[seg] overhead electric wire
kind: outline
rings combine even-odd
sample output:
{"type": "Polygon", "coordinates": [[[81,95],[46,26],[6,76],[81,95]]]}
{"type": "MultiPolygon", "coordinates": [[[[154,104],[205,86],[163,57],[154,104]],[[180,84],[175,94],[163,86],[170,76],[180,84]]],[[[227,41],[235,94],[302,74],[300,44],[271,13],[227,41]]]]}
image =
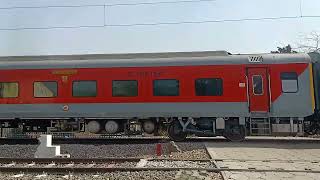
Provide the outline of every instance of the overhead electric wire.
{"type": "Polygon", "coordinates": [[[311,18],[320,18],[320,15],[308,16],[303,16],[302,5],[302,0],[300,0],[300,14],[296,16],[271,17],[251,18],[229,19],[216,20],[212,19],[213,20],[193,21],[188,21],[166,22],[144,23],[120,24],[107,24],[107,14],[106,7],[111,6],[119,6],[142,5],[160,4],[171,3],[180,3],[203,2],[208,2],[219,1],[217,0],[181,0],[179,1],[165,1],[151,2],[129,3],[114,4],[94,5],[86,5],[64,6],[49,6],[27,7],[22,7],[0,8],[0,10],[4,9],[27,8],[45,8],[68,7],[72,8],[77,7],[96,7],[100,6],[104,7],[104,19],[103,17],[104,22],[100,25],[90,25],[68,26],[60,26],[38,27],[28,27],[6,28],[0,28],[0,31],[21,30],[33,30],[56,29],[65,29],[88,28],[94,28],[117,27],[121,27],[144,26],[150,26],[169,25],[192,24],[218,23],[238,22],[253,21],[259,21],[282,20],[294,19],[311,18]]]}
{"type": "Polygon", "coordinates": [[[113,24],[106,25],[109,26],[144,26],[163,25],[169,25],[188,24],[194,24],[213,23],[219,23],[230,22],[234,22],[253,21],[259,21],[272,20],[291,19],[297,19],[301,17],[293,16],[291,17],[275,17],[257,18],[253,18],[235,19],[215,20],[196,21],[186,21],[172,22],[168,22],[150,23],[143,23],[125,24],[117,24],[111,25],[113,24]]]}
{"type": "Polygon", "coordinates": [[[166,4],[170,4],[187,3],[191,3],[208,2],[214,2],[219,0],[181,0],[179,1],[166,1],[150,2],[146,2],[130,3],[120,3],[110,4],[106,4],[106,6],[130,6],[145,5],[149,5],[166,4]]]}
{"type": "Polygon", "coordinates": [[[42,9],[51,8],[72,8],[89,7],[102,7],[105,5],[103,4],[102,4],[98,5],[100,4],[95,5],[91,4],[92,5],[61,5],[45,6],[22,6],[6,7],[0,7],[0,10],[4,10],[21,9],[39,9],[44,8],[42,9]]]}
{"type": "Polygon", "coordinates": [[[45,27],[35,27],[15,28],[0,28],[0,30],[4,31],[7,30],[7,31],[14,30],[32,30],[53,29],[61,29],[90,28],[95,28],[116,27],[120,27],[141,26],[150,26],[169,25],[190,24],[196,24],[215,23],[219,23],[236,22],[255,21],[259,21],[280,20],[291,19],[312,18],[320,18],[320,16],[304,16],[302,17],[298,16],[295,16],[291,17],[276,17],[256,18],[235,19],[217,20],[196,21],[189,21],[169,22],[149,23],[144,23],[124,24],[113,24],[95,25],[91,25],[71,26],[65,26],[45,27]]]}
{"type": "Polygon", "coordinates": [[[169,4],[189,3],[211,2],[219,1],[217,0],[176,0],[174,1],[164,1],[150,2],[146,2],[128,3],[122,3],[104,4],[97,4],[79,5],[61,5],[43,6],[23,6],[5,7],[0,7],[0,10],[22,9],[26,9],[47,8],[71,8],[90,7],[103,7],[122,6],[129,6],[148,5],[169,4]]]}

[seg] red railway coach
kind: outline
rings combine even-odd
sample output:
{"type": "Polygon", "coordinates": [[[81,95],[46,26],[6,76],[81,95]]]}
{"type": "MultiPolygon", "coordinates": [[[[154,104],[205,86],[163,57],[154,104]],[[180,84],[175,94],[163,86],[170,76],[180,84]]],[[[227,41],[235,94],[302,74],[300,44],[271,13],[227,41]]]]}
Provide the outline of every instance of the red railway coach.
{"type": "Polygon", "coordinates": [[[173,140],[183,140],[189,134],[194,134],[198,136],[211,136],[222,135],[233,141],[241,141],[248,134],[297,133],[302,132],[302,124],[304,119],[313,114],[315,108],[313,87],[312,68],[310,57],[305,54],[270,54],[248,55],[231,55],[226,52],[200,52],[94,55],[43,56],[31,57],[2,57],[0,63],[0,105],[1,133],[6,128],[18,130],[22,133],[33,132],[43,132],[47,133],[58,132],[86,132],[98,134],[127,134],[140,132],[149,133],[156,133],[163,124],[169,124],[168,133],[173,140]]]}

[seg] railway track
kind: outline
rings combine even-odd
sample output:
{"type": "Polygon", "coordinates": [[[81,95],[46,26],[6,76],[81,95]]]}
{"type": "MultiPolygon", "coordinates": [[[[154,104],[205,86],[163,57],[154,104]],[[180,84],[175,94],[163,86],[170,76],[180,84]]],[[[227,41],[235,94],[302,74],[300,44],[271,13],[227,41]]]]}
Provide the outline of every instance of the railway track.
{"type": "MultiPolygon", "coordinates": [[[[162,136],[144,137],[125,137],[117,136],[111,137],[113,136],[107,137],[80,137],[82,138],[75,137],[77,138],[71,137],[66,138],[60,137],[53,137],[52,141],[54,145],[55,144],[145,144],[164,143],[172,141],[167,137],[162,136]]],[[[38,144],[38,139],[36,138],[0,138],[0,145],[7,144],[13,145],[18,144],[38,144]]],[[[216,141],[220,141],[224,142],[228,141],[226,139],[222,137],[211,138],[207,138],[189,137],[191,138],[187,138],[185,142],[199,142],[216,141]]]]}
{"type": "Polygon", "coordinates": [[[64,173],[103,173],[121,171],[129,172],[136,171],[177,171],[181,170],[190,171],[200,171],[215,172],[219,173],[223,171],[252,172],[279,172],[312,173],[320,173],[319,168],[312,169],[308,166],[304,169],[295,169],[291,167],[283,168],[269,168],[244,166],[241,168],[232,168],[232,162],[241,162],[245,163],[252,162],[260,162],[278,164],[285,163],[297,163],[316,164],[320,165],[320,162],[316,161],[295,161],[267,160],[269,161],[261,160],[247,160],[225,159],[217,159],[213,160],[203,159],[197,159],[193,160],[187,159],[150,159],[128,158],[112,158],[80,159],[41,159],[30,158],[26,159],[10,158],[0,158],[0,172],[13,173],[47,173],[51,174],[64,173]],[[219,166],[219,161],[223,161],[225,165],[231,162],[231,166],[219,166]]]}
{"type": "MultiPolygon", "coordinates": [[[[88,137],[76,138],[70,137],[66,138],[58,137],[54,137],[52,141],[55,144],[145,144],[164,143],[172,141],[167,137],[162,136],[146,137],[122,137],[117,136],[113,137],[88,137]]],[[[293,143],[291,142],[297,143],[301,142],[306,143],[320,143],[320,138],[312,138],[304,137],[290,138],[258,137],[248,137],[243,143],[250,142],[270,142],[289,143],[293,143]]],[[[7,144],[12,144],[10,145],[19,144],[38,144],[38,138],[0,138],[0,145],[7,144]]],[[[208,142],[212,141],[217,142],[225,142],[229,141],[222,137],[188,137],[185,142],[208,142]]]]}
{"type": "MultiPolygon", "coordinates": [[[[171,141],[167,138],[161,138],[155,137],[157,138],[53,138],[52,141],[55,144],[141,144],[160,143],[168,142],[171,141]]],[[[8,144],[12,145],[19,144],[39,144],[38,139],[32,138],[2,138],[4,139],[0,139],[0,144],[8,144]]]]}
{"type": "Polygon", "coordinates": [[[171,159],[149,159],[129,158],[125,158],[81,159],[38,159],[32,158],[28,159],[8,158],[0,158],[0,172],[8,172],[15,173],[20,172],[35,173],[40,173],[44,172],[49,173],[100,173],[120,171],[167,171],[190,170],[203,170],[214,171],[215,165],[211,160],[193,160],[171,159]]]}

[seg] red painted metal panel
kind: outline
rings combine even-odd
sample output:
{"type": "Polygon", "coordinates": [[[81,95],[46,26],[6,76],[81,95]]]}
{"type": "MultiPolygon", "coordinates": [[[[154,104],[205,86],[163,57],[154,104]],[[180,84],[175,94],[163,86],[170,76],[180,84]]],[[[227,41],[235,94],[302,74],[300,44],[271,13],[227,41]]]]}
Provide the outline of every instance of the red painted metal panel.
{"type": "Polygon", "coordinates": [[[249,106],[250,112],[269,112],[269,103],[270,105],[269,98],[269,81],[268,77],[267,68],[248,68],[248,80],[249,86],[248,90],[249,98],[249,106]]]}
{"type": "MultiPolygon", "coordinates": [[[[18,98],[0,98],[0,104],[29,104],[52,103],[138,103],[161,102],[247,102],[247,88],[239,85],[241,83],[246,83],[246,69],[249,65],[211,65],[207,66],[181,66],[159,67],[126,67],[104,68],[61,69],[17,70],[0,70],[0,82],[19,82],[20,89],[18,98]],[[223,92],[222,96],[195,96],[195,85],[194,81],[199,78],[223,78],[223,92]],[[169,97],[164,96],[158,97],[153,96],[153,85],[152,81],[156,79],[178,79],[180,82],[180,96],[175,96],[169,97]],[[112,80],[138,80],[138,97],[112,97],[112,80]],[[33,98],[33,81],[46,81],[51,80],[58,81],[58,97],[52,98],[33,98]],[[97,97],[72,97],[72,80],[97,80],[97,97]],[[65,74],[60,72],[65,70],[65,74]]],[[[248,67],[264,67],[269,69],[270,74],[272,101],[276,100],[281,94],[281,88],[280,73],[285,71],[296,72],[300,75],[309,65],[305,63],[295,64],[251,65],[248,67]]]]}

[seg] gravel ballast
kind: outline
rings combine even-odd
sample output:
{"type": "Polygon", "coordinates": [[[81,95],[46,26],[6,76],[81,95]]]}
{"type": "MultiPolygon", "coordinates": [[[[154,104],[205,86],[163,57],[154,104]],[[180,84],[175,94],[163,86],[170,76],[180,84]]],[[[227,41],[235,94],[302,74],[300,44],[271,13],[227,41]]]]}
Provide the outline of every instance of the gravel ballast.
{"type": "MultiPolygon", "coordinates": [[[[61,154],[70,154],[72,158],[95,158],[118,157],[137,157],[146,158],[155,157],[156,151],[156,144],[116,144],[98,145],[72,144],[61,144],[61,154]]],[[[176,144],[182,152],[178,152],[170,143],[162,143],[162,158],[172,158],[195,159],[208,159],[210,158],[205,149],[204,143],[186,142],[176,143],[176,144]]],[[[35,153],[38,146],[36,145],[0,145],[0,157],[23,158],[33,158],[35,153]]]]}
{"type": "MultiPolygon", "coordinates": [[[[203,143],[199,142],[184,142],[174,143],[167,142],[165,143],[161,143],[162,149],[162,156],[156,156],[156,149],[157,145],[156,143],[150,144],[108,144],[104,145],[98,144],[99,145],[87,144],[61,144],[61,154],[70,154],[72,158],[97,158],[120,157],[124,158],[127,157],[137,157],[142,159],[151,158],[162,158],[185,159],[210,159],[203,143]]],[[[45,176],[37,174],[26,174],[20,177],[13,177],[18,174],[8,174],[0,173],[0,179],[19,179],[23,180],[32,179],[73,179],[77,180],[88,179],[96,179],[98,180],[103,179],[114,180],[118,179],[122,180],[141,179],[151,180],[176,179],[192,179],[196,180],[201,179],[216,180],[220,180],[221,178],[220,174],[211,172],[201,171],[188,171],[182,170],[180,171],[151,171],[129,172],[115,172],[103,174],[73,174],[72,176],[64,175],[47,175],[45,176]]],[[[0,145],[0,157],[13,158],[33,158],[38,145],[0,145]]],[[[214,168],[215,166],[209,162],[177,161],[176,162],[161,160],[155,161],[148,161],[144,167],[179,167],[202,168],[214,168]]],[[[127,164],[125,165],[131,167],[136,166],[136,162],[127,164]]],[[[104,166],[109,166],[106,163],[104,166]]]]}

